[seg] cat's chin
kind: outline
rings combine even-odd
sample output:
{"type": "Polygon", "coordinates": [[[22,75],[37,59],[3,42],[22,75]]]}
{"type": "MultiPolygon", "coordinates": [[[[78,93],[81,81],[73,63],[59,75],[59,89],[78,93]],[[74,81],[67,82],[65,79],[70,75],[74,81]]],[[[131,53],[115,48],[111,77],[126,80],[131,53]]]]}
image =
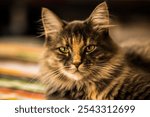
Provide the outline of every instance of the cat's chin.
{"type": "Polygon", "coordinates": [[[78,81],[79,80],[83,79],[83,75],[81,75],[81,73],[77,71],[72,73],[65,70],[62,70],[62,72],[67,78],[78,81]]]}

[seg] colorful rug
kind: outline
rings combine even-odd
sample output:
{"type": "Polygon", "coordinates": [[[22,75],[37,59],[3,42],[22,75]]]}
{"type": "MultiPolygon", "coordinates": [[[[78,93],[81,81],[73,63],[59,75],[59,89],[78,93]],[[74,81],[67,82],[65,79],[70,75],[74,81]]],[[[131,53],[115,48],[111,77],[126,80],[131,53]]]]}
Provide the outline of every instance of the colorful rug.
{"type": "Polygon", "coordinates": [[[2,40],[4,41],[0,41],[0,99],[10,100],[14,99],[12,100],[32,99],[36,99],[41,100],[45,99],[44,94],[44,86],[39,82],[37,78],[39,69],[38,63],[40,55],[42,52],[42,48],[43,48],[41,43],[39,43],[32,41],[26,41],[22,42],[22,41],[2,40]]]}

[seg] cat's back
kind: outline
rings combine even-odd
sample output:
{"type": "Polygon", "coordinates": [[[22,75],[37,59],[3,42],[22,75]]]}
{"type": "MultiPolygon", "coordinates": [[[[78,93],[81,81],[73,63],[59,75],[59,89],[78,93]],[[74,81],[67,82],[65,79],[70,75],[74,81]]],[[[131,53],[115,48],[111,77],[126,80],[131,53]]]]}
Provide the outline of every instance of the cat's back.
{"type": "Polygon", "coordinates": [[[116,43],[123,49],[125,53],[126,59],[129,65],[136,68],[137,69],[142,70],[142,71],[147,73],[150,74],[150,37],[149,30],[142,25],[131,25],[133,26],[119,27],[115,28],[111,30],[111,35],[116,43]]]}
{"type": "Polygon", "coordinates": [[[150,98],[150,74],[144,73],[141,72],[137,70],[138,71],[134,70],[136,71],[130,71],[130,77],[126,78],[118,91],[117,95],[113,97],[115,98],[113,99],[122,99],[125,100],[123,99],[127,100],[125,99],[132,100],[149,100],[150,98]]]}

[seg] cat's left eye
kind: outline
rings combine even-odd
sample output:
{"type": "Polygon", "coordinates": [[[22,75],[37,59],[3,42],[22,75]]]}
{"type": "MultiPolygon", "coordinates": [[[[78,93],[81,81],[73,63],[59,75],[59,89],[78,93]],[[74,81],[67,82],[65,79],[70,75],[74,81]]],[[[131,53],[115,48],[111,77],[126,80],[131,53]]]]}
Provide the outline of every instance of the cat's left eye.
{"type": "Polygon", "coordinates": [[[65,53],[65,54],[69,52],[69,49],[66,47],[60,47],[59,50],[61,53],[65,53]]]}
{"type": "Polygon", "coordinates": [[[86,52],[89,53],[93,52],[96,48],[96,46],[94,45],[90,45],[86,47],[86,52]]]}

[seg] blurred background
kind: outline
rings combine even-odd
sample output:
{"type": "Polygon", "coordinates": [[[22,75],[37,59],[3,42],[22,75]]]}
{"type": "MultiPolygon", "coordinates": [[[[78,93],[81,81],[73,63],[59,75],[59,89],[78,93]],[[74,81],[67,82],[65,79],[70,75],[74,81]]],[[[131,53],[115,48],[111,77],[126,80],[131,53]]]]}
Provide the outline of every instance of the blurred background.
{"type": "MultiPolygon", "coordinates": [[[[8,36],[37,36],[38,30],[39,25],[38,22],[41,17],[41,9],[42,7],[46,7],[50,9],[59,16],[63,19],[70,21],[70,20],[77,19],[84,19],[89,16],[89,15],[94,8],[100,3],[105,0],[0,0],[0,12],[1,16],[0,21],[0,35],[1,37],[8,36]]],[[[114,16],[122,23],[126,23],[138,21],[143,20],[149,23],[150,15],[150,0],[106,0],[108,4],[110,13],[114,16]]]]}
{"type": "MultiPolygon", "coordinates": [[[[44,94],[43,96],[44,91],[44,87],[38,82],[36,78],[38,74],[39,67],[38,64],[39,58],[43,48],[44,37],[40,36],[41,32],[42,32],[41,27],[42,23],[40,22],[41,16],[41,8],[46,7],[50,9],[62,19],[69,21],[76,19],[83,19],[87,18],[95,7],[100,3],[104,1],[104,0],[4,0],[0,0],[0,15],[1,13],[0,22],[0,99],[45,99],[44,94]]],[[[148,38],[149,40],[150,34],[150,0],[105,0],[108,5],[110,13],[110,16],[113,22],[119,26],[113,30],[110,34],[117,40],[123,40],[138,38],[148,38]]]]}

